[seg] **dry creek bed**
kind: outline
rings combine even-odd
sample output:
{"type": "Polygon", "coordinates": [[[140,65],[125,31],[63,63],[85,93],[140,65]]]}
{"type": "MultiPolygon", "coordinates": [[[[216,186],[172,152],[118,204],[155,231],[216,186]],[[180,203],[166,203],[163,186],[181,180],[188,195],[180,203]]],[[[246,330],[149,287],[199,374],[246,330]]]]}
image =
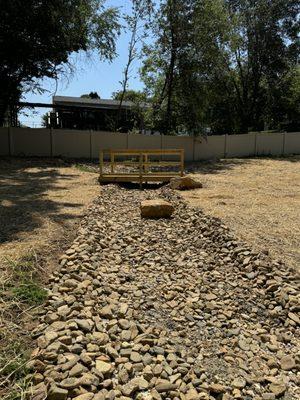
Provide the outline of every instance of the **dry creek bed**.
{"type": "Polygon", "coordinates": [[[88,209],[72,245],[61,258],[59,268],[49,280],[49,300],[40,314],[40,325],[32,334],[38,340],[31,364],[35,371],[32,399],[65,400],[69,399],[88,400],[138,399],[142,400],[177,399],[183,400],[210,399],[300,399],[299,382],[299,295],[296,278],[280,261],[271,260],[266,253],[256,253],[237,239],[221,221],[185,204],[178,194],[166,187],[154,190],[125,189],[112,185],[102,186],[101,194],[88,209]],[[175,206],[175,213],[170,220],[143,220],[140,216],[140,200],[160,197],[171,201],[175,206]]]}

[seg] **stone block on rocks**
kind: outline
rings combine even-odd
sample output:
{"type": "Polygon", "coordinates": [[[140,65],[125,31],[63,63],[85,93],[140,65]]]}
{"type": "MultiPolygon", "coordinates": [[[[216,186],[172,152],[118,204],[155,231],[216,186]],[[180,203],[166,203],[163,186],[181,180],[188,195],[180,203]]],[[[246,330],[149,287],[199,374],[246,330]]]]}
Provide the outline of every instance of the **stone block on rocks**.
{"type": "Polygon", "coordinates": [[[141,202],[141,214],[142,218],[170,218],[174,210],[174,208],[172,204],[162,199],[156,199],[152,200],[145,200],[141,202]]]}
{"type": "Polygon", "coordinates": [[[52,385],[48,393],[47,399],[52,400],[66,400],[68,395],[68,390],[62,388],[56,387],[58,386],[52,385]]]}
{"type": "Polygon", "coordinates": [[[172,178],[170,182],[170,186],[172,189],[181,190],[189,190],[203,187],[202,183],[193,177],[189,175],[187,175],[185,176],[172,178]]]}

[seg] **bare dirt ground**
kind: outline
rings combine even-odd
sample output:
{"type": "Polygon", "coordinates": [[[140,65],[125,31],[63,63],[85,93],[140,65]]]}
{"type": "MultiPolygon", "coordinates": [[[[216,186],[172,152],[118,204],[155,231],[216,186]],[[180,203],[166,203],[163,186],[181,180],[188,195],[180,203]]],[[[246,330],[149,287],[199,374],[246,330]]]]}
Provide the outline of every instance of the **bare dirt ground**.
{"type": "Polygon", "coordinates": [[[187,168],[192,172],[203,182],[204,188],[191,191],[182,192],[183,196],[191,205],[201,207],[206,213],[220,218],[242,239],[259,250],[268,250],[272,256],[282,259],[287,265],[297,268],[300,262],[300,156],[287,158],[270,159],[266,158],[244,159],[231,159],[205,163],[187,168]]]}
{"type": "Polygon", "coordinates": [[[17,399],[25,383],[20,381],[26,374],[24,368],[27,358],[27,351],[30,346],[29,332],[32,328],[32,312],[38,311],[38,305],[43,302],[45,296],[43,284],[49,274],[57,265],[57,261],[59,256],[72,240],[78,223],[84,213],[85,208],[99,192],[99,187],[96,174],[88,171],[84,168],[65,163],[59,160],[17,159],[1,159],[0,164],[0,322],[0,399],[17,399]]]}

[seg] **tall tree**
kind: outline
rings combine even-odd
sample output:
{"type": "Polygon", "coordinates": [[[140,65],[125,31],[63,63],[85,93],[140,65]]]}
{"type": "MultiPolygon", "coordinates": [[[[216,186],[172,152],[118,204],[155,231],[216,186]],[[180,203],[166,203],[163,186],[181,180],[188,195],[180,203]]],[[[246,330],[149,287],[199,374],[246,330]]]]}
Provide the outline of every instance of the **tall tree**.
{"type": "Polygon", "coordinates": [[[105,8],[102,0],[54,0],[50,1],[42,0],[14,0],[6,1],[2,0],[0,10],[0,88],[0,124],[2,123],[9,104],[14,103],[20,98],[21,93],[29,87],[33,87],[37,79],[44,77],[56,78],[62,70],[62,66],[68,64],[69,56],[72,52],[85,51],[91,49],[97,49],[101,57],[111,60],[115,53],[115,40],[119,30],[118,15],[116,8],[105,8]]]}
{"type": "Polygon", "coordinates": [[[202,115],[204,106],[203,95],[206,88],[207,79],[211,72],[211,61],[216,58],[223,22],[221,1],[217,0],[213,2],[209,0],[163,0],[154,20],[153,31],[156,39],[154,44],[145,48],[146,57],[141,71],[142,77],[150,95],[153,99],[153,113],[152,117],[155,127],[164,132],[182,133],[188,131],[192,133],[200,132],[203,117],[202,115]]]}
{"type": "Polygon", "coordinates": [[[118,117],[117,126],[120,120],[121,114],[122,104],[126,94],[128,88],[128,84],[130,77],[131,68],[133,63],[139,55],[139,47],[147,35],[147,26],[146,21],[150,18],[153,8],[152,0],[131,0],[132,6],[130,14],[124,15],[125,25],[125,29],[129,34],[128,52],[127,59],[123,72],[123,76],[120,82],[121,86],[121,89],[118,93],[119,106],[118,111],[118,117]]]}
{"type": "Polygon", "coordinates": [[[154,127],[160,131],[177,133],[188,132],[194,134],[205,132],[206,126],[218,133],[245,132],[251,129],[261,129],[265,126],[277,127],[279,114],[277,105],[281,104],[289,82],[294,82],[298,75],[293,74],[294,80],[287,79],[296,64],[299,53],[299,43],[296,38],[299,31],[299,1],[294,0],[162,0],[153,24],[154,44],[146,47],[144,64],[141,70],[142,78],[153,101],[153,111],[151,118],[154,127]]]}
{"type": "Polygon", "coordinates": [[[262,129],[265,122],[271,122],[272,116],[268,113],[272,108],[270,101],[276,101],[271,94],[276,87],[280,86],[281,82],[289,72],[292,66],[296,64],[299,53],[299,43],[297,43],[297,36],[299,32],[299,14],[300,8],[299,1],[289,0],[235,0],[226,2],[231,29],[226,63],[236,96],[237,104],[237,113],[240,117],[240,129],[245,132],[249,129],[262,129]]]}

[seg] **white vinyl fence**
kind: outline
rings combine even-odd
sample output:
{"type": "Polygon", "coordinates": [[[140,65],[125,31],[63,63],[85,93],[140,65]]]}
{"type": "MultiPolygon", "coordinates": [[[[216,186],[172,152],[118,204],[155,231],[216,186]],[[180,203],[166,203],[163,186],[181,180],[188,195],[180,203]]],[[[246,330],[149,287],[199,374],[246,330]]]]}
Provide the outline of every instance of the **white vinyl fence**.
{"type": "Polygon", "coordinates": [[[98,158],[100,149],[156,149],[183,148],[185,152],[185,161],[195,161],[208,159],[256,156],[280,156],[292,154],[300,154],[300,133],[265,133],[261,132],[237,135],[222,135],[208,136],[207,138],[197,137],[169,136],[165,135],[157,136],[95,131],[59,130],[41,128],[37,129],[25,128],[14,128],[0,128],[0,156],[36,156],[78,158],[94,159],[98,158]]]}

